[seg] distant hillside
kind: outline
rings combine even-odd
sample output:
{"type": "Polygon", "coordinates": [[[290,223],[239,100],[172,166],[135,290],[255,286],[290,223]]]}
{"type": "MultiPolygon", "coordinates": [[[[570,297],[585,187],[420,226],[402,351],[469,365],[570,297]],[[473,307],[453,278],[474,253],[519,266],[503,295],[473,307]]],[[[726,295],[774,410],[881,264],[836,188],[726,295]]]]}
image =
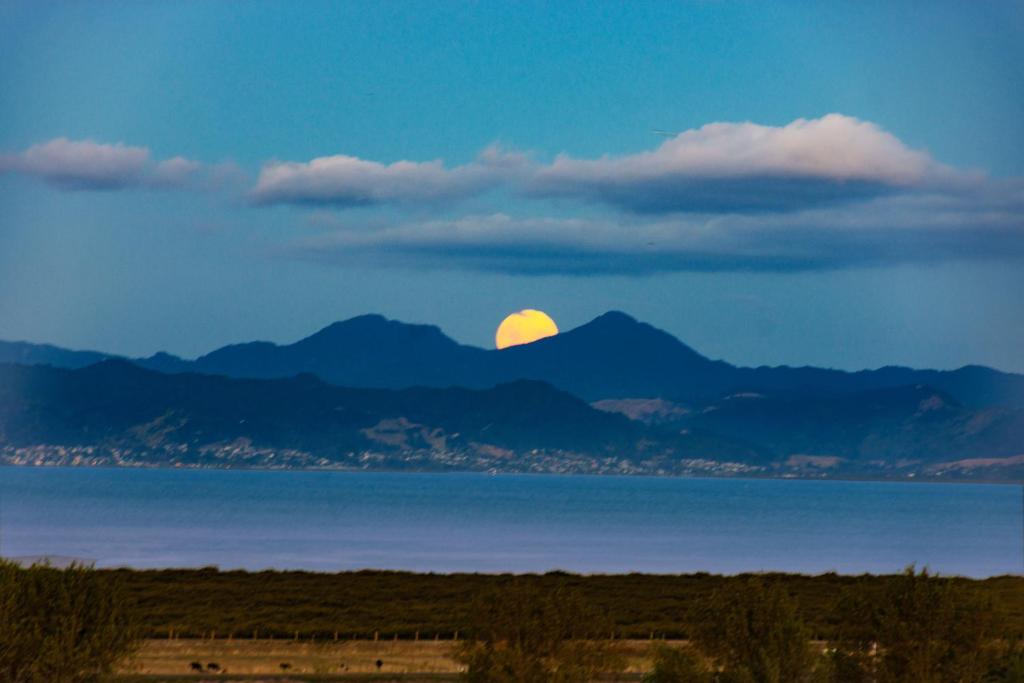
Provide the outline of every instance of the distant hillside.
{"type": "Polygon", "coordinates": [[[924,385],[873,390],[834,396],[800,397],[775,397],[752,393],[737,394],[691,409],[671,402],[626,400],[597,402],[596,406],[663,429],[690,430],[743,437],[760,448],[786,471],[820,474],[842,472],[884,476],[886,472],[931,476],[943,473],[966,477],[983,475],[996,479],[1024,479],[1024,409],[995,408],[973,409],[965,407],[949,395],[924,385]]]}
{"type": "Polygon", "coordinates": [[[716,475],[905,476],[1011,479],[1024,477],[1024,409],[972,409],[932,387],[914,386],[814,398],[741,393],[698,405],[646,399],[605,400],[592,405],[542,382],[522,380],[484,390],[428,387],[394,390],[337,387],[308,374],[286,379],[241,379],[189,373],[165,374],[140,368],[126,361],[111,360],[77,370],[0,364],[0,463],[39,464],[389,468],[484,470],[507,472],[558,472],[716,475]]]}
{"type": "Polygon", "coordinates": [[[109,354],[92,351],[78,351],[65,349],[47,344],[36,344],[25,342],[16,342],[0,341],[0,363],[14,363],[28,365],[51,365],[56,367],[73,368],[80,368],[114,357],[109,354]]]}
{"type": "MultiPolygon", "coordinates": [[[[589,401],[630,398],[661,399],[686,403],[705,403],[727,395],[750,392],[780,397],[836,396],[881,389],[923,385],[946,393],[968,408],[1024,407],[1024,377],[973,365],[950,371],[920,370],[896,367],[850,372],[808,367],[773,367],[743,368],[707,358],[665,332],[618,312],[609,312],[580,327],[534,343],[498,351],[457,344],[434,326],[406,324],[370,314],[333,324],[295,343],[282,345],[259,341],[227,346],[190,361],[162,353],[132,362],[159,372],[195,372],[243,378],[283,378],[309,373],[338,386],[401,389],[415,386],[485,388],[522,379],[543,381],[589,401]]],[[[73,352],[46,346],[1,344],[0,361],[79,368],[109,356],[92,352],[73,352]]]]}
{"type": "Polygon", "coordinates": [[[618,415],[594,409],[575,397],[540,382],[520,381],[485,390],[416,388],[398,391],[336,387],[309,375],[277,380],[246,380],[199,374],[161,374],[115,360],[76,370],[10,365],[0,365],[0,446],[29,462],[33,451],[52,461],[61,448],[79,455],[85,464],[97,459],[118,464],[159,464],[399,467],[557,471],[563,467],[575,471],[639,471],[642,459],[673,472],[681,459],[712,454],[720,460],[757,460],[758,452],[730,439],[660,431],[618,415]]]}

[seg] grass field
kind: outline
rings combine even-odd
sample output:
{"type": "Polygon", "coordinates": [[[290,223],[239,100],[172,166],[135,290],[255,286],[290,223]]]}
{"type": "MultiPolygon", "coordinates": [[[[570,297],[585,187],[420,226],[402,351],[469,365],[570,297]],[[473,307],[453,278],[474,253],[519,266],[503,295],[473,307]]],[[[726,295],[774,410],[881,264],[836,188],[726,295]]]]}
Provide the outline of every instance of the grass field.
{"type": "MultiPolygon", "coordinates": [[[[137,654],[123,664],[116,681],[125,681],[278,680],[304,681],[365,680],[400,680],[456,680],[460,666],[450,657],[453,641],[388,641],[356,640],[343,641],[245,640],[153,639],[145,641],[137,654]],[[191,662],[216,663],[221,673],[192,671],[191,662]],[[376,665],[377,659],[383,663],[379,670],[376,665]],[[288,663],[287,670],[280,666],[288,663]]],[[[622,641],[628,663],[623,680],[634,679],[647,668],[649,641],[622,641]]]]}

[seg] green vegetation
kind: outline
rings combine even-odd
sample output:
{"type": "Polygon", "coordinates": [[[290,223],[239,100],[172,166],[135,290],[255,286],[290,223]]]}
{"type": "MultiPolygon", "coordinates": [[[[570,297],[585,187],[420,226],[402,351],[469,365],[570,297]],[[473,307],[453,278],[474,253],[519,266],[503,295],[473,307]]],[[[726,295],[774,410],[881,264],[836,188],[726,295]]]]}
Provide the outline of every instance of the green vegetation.
{"type": "Polygon", "coordinates": [[[973,585],[942,580],[924,571],[916,572],[911,568],[891,581],[879,601],[869,603],[857,586],[849,587],[837,606],[840,626],[835,640],[838,647],[837,663],[847,680],[885,683],[911,680],[923,683],[972,683],[984,680],[995,664],[1001,634],[994,629],[997,615],[991,596],[985,595],[973,585]]]}
{"type": "MultiPolygon", "coordinates": [[[[340,672],[343,665],[323,648],[348,646],[346,663],[366,669],[356,645],[371,646],[385,669],[422,656],[454,656],[472,683],[592,680],[596,674],[621,671],[628,656],[634,671],[649,669],[647,683],[705,682],[710,683],[887,683],[910,680],[926,683],[1007,683],[1024,681],[1024,577],[1003,577],[982,581],[938,577],[911,569],[899,575],[850,577],[770,574],[727,577],[702,574],[682,576],[633,575],[581,576],[557,572],[543,575],[443,575],[382,572],[319,574],[304,572],[220,572],[214,569],[153,571],[27,568],[0,562],[0,680],[13,683],[84,683],[98,680],[143,637],[183,651],[182,676],[189,663],[225,662],[210,648],[228,639],[261,638],[253,647],[320,648],[311,672],[340,672]],[[455,643],[409,643],[419,654],[401,653],[398,641],[455,639],[455,643]],[[209,656],[200,662],[189,643],[208,646],[209,656]],[[666,643],[664,638],[689,640],[685,645],[666,643]]],[[[272,665],[301,663],[281,653],[272,665]]]]}
{"type": "Polygon", "coordinates": [[[730,681],[757,683],[798,683],[811,680],[817,658],[810,645],[810,631],[799,615],[796,605],[781,584],[768,584],[757,578],[751,578],[728,588],[715,591],[708,600],[694,604],[689,617],[690,639],[697,648],[727,673],[730,681]]]}
{"type": "MultiPolygon", "coordinates": [[[[526,576],[467,574],[420,574],[397,572],[367,571],[332,574],[304,572],[220,572],[214,569],[190,570],[104,571],[121,579],[139,614],[146,637],[166,638],[173,630],[175,637],[262,638],[333,638],[373,638],[375,632],[382,637],[451,639],[458,630],[464,635],[471,622],[471,605],[477,595],[522,580],[546,590],[559,586],[578,591],[586,602],[607,616],[618,638],[688,638],[685,615],[717,591],[727,593],[747,583],[751,576],[687,575],[578,575],[559,573],[526,576]]],[[[903,579],[899,576],[863,576],[766,574],[757,576],[767,586],[781,586],[791,597],[813,640],[832,640],[837,636],[840,617],[836,601],[846,591],[858,593],[869,603],[880,603],[889,589],[903,579]]],[[[1013,642],[1024,636],[1024,577],[1004,576],[981,581],[937,578],[938,584],[970,587],[1000,608],[994,616],[993,632],[1013,642]]]]}
{"type": "Polygon", "coordinates": [[[0,560],[0,679],[6,683],[90,683],[111,670],[115,663],[131,652],[136,640],[137,631],[118,576],[77,566],[66,569],[56,569],[46,566],[23,567],[0,560]]]}
{"type": "Polygon", "coordinates": [[[1024,683],[1024,648],[1019,645],[1009,649],[997,658],[985,679],[985,683],[1024,683]]]}
{"type": "Polygon", "coordinates": [[[980,591],[977,584],[943,579],[909,567],[903,574],[888,579],[881,594],[871,591],[870,580],[863,578],[845,589],[835,608],[837,627],[824,655],[810,644],[807,626],[782,584],[768,585],[758,578],[713,594],[708,600],[695,605],[688,618],[692,646],[713,664],[706,668],[697,656],[661,647],[654,650],[651,683],[702,681],[757,683],[819,682],[846,683],[977,683],[1020,680],[1022,656],[1019,647],[1009,647],[1007,636],[992,629],[998,618],[990,596],[980,591]]]}
{"type": "Polygon", "coordinates": [[[553,683],[589,683],[600,673],[621,671],[623,659],[611,636],[611,623],[576,590],[563,586],[541,589],[531,582],[517,581],[479,595],[472,605],[469,638],[457,647],[455,659],[466,666],[466,680],[472,683],[513,683],[529,681],[547,681],[553,683]]]}
{"type": "Polygon", "coordinates": [[[652,669],[643,679],[644,683],[678,683],[682,682],[695,683],[710,682],[714,680],[714,675],[708,665],[695,653],[688,649],[674,647],[661,643],[653,645],[651,651],[652,669]]]}

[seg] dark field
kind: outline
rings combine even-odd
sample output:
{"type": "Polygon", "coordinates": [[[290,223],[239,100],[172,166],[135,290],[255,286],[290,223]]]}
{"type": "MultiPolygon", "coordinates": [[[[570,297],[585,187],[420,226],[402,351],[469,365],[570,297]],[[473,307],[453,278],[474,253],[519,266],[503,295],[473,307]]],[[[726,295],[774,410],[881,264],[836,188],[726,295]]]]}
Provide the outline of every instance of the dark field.
{"type": "MultiPolygon", "coordinates": [[[[468,627],[471,601],[482,592],[513,580],[512,575],[451,574],[447,575],[373,571],[331,574],[303,572],[221,572],[214,569],[191,570],[109,570],[123,580],[129,597],[142,621],[145,638],[261,638],[314,640],[383,639],[449,640],[468,627]]],[[[583,576],[556,572],[529,577],[543,588],[568,584],[609,617],[618,639],[686,638],[682,625],[689,606],[716,591],[744,581],[744,576],[692,575],[603,575],[583,576]]],[[[781,584],[795,600],[815,639],[828,640],[837,625],[836,601],[844,591],[862,592],[868,598],[881,596],[895,576],[866,576],[762,574],[763,581],[781,584]]],[[[997,632],[1009,640],[1024,637],[1024,576],[1003,576],[985,580],[945,579],[972,585],[990,599],[996,612],[997,632]]]]}

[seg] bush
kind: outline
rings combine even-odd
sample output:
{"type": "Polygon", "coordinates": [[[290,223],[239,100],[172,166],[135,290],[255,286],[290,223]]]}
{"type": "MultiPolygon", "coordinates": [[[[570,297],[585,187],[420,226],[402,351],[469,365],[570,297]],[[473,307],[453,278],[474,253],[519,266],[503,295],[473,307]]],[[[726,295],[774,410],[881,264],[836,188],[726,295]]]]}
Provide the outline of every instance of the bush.
{"type": "Polygon", "coordinates": [[[116,662],[131,652],[136,641],[136,630],[124,600],[121,585],[110,576],[77,565],[61,570],[39,565],[27,568],[0,560],[0,679],[6,683],[91,683],[110,670],[116,662]]]}
{"type": "Polygon", "coordinates": [[[747,681],[754,683],[794,683],[810,680],[814,673],[817,659],[810,646],[810,634],[788,594],[779,585],[768,585],[756,577],[737,584],[728,591],[717,591],[705,602],[698,604],[690,613],[690,638],[694,645],[717,664],[723,671],[718,680],[747,681]]]}
{"type": "Polygon", "coordinates": [[[908,681],[923,683],[976,683],[982,681],[991,667],[994,657],[993,629],[994,619],[992,602],[983,598],[964,581],[937,577],[924,570],[917,572],[911,567],[889,585],[879,601],[869,603],[856,588],[845,593],[838,608],[840,626],[836,644],[847,660],[850,672],[858,671],[861,679],[884,683],[908,681]]]}
{"type": "Polygon", "coordinates": [[[619,649],[610,637],[612,629],[609,620],[589,606],[579,593],[564,586],[542,589],[530,582],[519,579],[493,591],[479,595],[473,603],[470,613],[471,625],[468,641],[456,648],[455,659],[466,666],[465,679],[474,683],[530,683],[536,681],[556,683],[587,683],[597,674],[616,670],[623,664],[619,649]]]}
{"type": "Polygon", "coordinates": [[[643,683],[700,683],[706,681],[711,682],[714,678],[704,663],[698,656],[688,649],[677,648],[662,644],[653,646],[651,654],[653,667],[651,672],[644,676],[643,683]]]}
{"type": "Polygon", "coordinates": [[[992,666],[984,679],[984,683],[1024,683],[1024,649],[1019,645],[1012,650],[995,659],[992,666]]]}

